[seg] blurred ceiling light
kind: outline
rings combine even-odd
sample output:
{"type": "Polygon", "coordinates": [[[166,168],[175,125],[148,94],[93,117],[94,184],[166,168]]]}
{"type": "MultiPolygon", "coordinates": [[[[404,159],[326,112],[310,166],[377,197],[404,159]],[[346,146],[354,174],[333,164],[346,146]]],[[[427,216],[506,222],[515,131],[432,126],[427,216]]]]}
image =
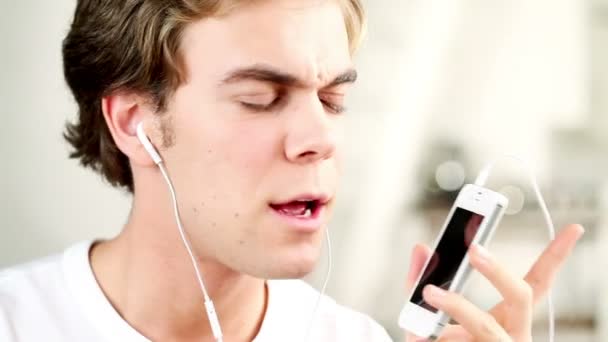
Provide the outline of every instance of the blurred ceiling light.
{"type": "Polygon", "coordinates": [[[464,183],[465,179],[465,172],[464,168],[461,163],[451,160],[443,163],[438,166],[435,173],[435,178],[438,185],[442,190],[449,191],[455,191],[461,188],[464,183]]]}

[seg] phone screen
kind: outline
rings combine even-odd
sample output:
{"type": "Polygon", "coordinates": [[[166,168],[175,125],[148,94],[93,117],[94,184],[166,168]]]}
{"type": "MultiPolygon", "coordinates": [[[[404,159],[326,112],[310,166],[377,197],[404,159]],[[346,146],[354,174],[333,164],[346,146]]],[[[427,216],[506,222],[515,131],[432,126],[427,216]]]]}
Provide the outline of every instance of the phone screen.
{"type": "Polygon", "coordinates": [[[431,284],[439,287],[448,290],[466,253],[478,230],[485,216],[457,207],[456,209],[427,266],[412,297],[411,302],[416,304],[434,313],[438,311],[424,301],[422,293],[425,286],[431,284]]]}

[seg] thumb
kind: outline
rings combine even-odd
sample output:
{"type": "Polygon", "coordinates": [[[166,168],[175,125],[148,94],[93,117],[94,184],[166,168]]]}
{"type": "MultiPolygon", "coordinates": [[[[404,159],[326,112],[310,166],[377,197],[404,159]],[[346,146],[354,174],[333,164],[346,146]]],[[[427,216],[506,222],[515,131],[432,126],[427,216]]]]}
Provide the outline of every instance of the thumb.
{"type": "MultiPolygon", "coordinates": [[[[417,244],[412,251],[410,265],[406,281],[406,293],[408,297],[413,289],[414,284],[419,277],[421,273],[426,262],[431,255],[432,251],[428,246],[421,244],[417,244]]],[[[417,337],[410,333],[406,333],[406,342],[410,342],[425,341],[425,339],[421,339],[417,337]]]]}
{"type": "Polygon", "coordinates": [[[422,271],[425,264],[431,255],[432,251],[429,247],[423,244],[417,244],[413,249],[411,255],[410,267],[408,273],[406,281],[406,293],[408,294],[412,291],[414,284],[420,275],[422,271]]]}

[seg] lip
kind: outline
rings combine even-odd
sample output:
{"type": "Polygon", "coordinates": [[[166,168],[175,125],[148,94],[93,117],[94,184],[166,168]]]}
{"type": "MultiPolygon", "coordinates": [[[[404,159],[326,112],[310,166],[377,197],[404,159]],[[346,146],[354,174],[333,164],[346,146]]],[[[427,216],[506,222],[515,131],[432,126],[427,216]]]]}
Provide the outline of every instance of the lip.
{"type": "Polygon", "coordinates": [[[301,194],[284,201],[269,203],[268,207],[272,214],[277,217],[287,225],[287,226],[295,231],[303,233],[313,233],[320,230],[322,226],[324,214],[327,206],[331,199],[330,195],[322,194],[301,194]],[[309,217],[304,218],[287,215],[279,211],[271,206],[285,204],[296,201],[316,201],[317,205],[309,217]]]}
{"type": "Polygon", "coordinates": [[[328,194],[320,193],[315,194],[313,193],[308,193],[304,194],[301,194],[285,200],[280,200],[269,204],[274,205],[279,205],[297,201],[317,201],[321,205],[325,205],[332,199],[328,194]]]}

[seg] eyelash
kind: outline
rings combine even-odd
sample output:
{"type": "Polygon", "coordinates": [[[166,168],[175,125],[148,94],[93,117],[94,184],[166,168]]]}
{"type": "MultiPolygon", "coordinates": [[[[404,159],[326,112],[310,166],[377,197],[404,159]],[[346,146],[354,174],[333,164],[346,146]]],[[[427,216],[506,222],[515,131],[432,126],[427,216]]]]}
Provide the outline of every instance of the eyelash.
{"type": "Polygon", "coordinates": [[[273,109],[278,103],[281,98],[280,96],[277,96],[270,104],[266,105],[262,105],[245,102],[240,102],[241,105],[247,109],[252,110],[256,112],[260,112],[269,111],[273,109]]]}
{"type": "Polygon", "coordinates": [[[334,104],[329,101],[325,100],[320,100],[326,108],[327,108],[334,114],[341,114],[345,112],[347,108],[341,105],[334,104]]]}
{"type": "MultiPolygon", "coordinates": [[[[280,103],[283,98],[283,95],[278,95],[269,105],[260,105],[251,103],[243,102],[239,103],[247,109],[252,110],[256,112],[265,112],[270,111],[276,107],[280,103]]],[[[321,103],[333,114],[341,114],[347,111],[346,107],[339,105],[331,103],[331,101],[320,99],[321,103]]]]}

